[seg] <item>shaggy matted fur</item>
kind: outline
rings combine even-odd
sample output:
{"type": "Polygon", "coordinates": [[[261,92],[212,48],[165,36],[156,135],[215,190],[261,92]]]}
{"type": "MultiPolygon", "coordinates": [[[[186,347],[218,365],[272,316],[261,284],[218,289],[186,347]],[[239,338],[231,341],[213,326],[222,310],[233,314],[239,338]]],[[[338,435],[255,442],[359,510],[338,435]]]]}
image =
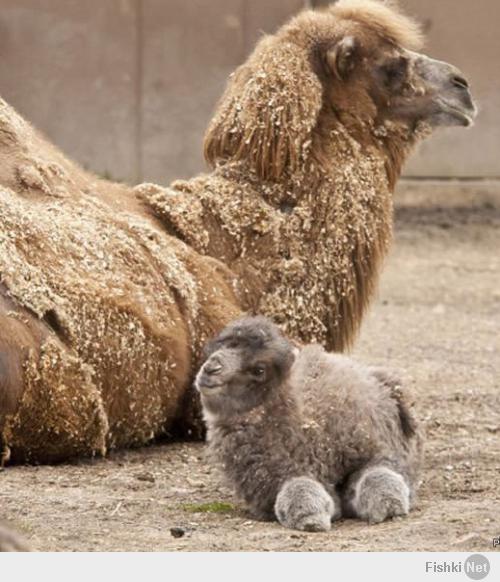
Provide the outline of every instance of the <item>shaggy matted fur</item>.
{"type": "Polygon", "coordinates": [[[428,131],[428,124],[450,124],[450,114],[437,118],[435,97],[453,99],[455,116],[462,110],[473,116],[469,94],[458,77],[454,88],[448,77],[457,70],[406,50],[420,41],[416,25],[393,8],[374,1],[343,0],[324,12],[305,11],[272,36],[264,37],[246,63],[234,73],[207,132],[205,150],[215,171],[186,182],[176,182],[168,189],[146,184],[133,189],[97,179],[77,167],[43,139],[5,103],[0,104],[0,434],[4,447],[2,459],[52,461],[75,455],[104,453],[108,447],[141,444],[170,429],[177,418],[186,426],[188,391],[202,342],[243,311],[262,312],[281,322],[292,337],[342,349],[351,343],[376,282],[378,269],[391,237],[392,189],[402,162],[416,140],[428,131]],[[423,78],[432,69],[432,80],[423,78]]]}
{"type": "Polygon", "coordinates": [[[207,437],[212,455],[235,490],[246,502],[254,516],[261,519],[278,518],[285,526],[311,530],[328,530],[330,521],[343,515],[359,517],[375,523],[408,512],[416,490],[421,460],[422,442],[416,423],[399,384],[383,371],[365,367],[341,355],[326,353],[319,345],[309,345],[299,350],[294,360],[292,345],[285,340],[276,327],[263,317],[239,319],[228,326],[207,348],[207,359],[196,377],[196,385],[200,393],[208,429],[207,437]]]}
{"type": "Polygon", "coordinates": [[[5,104],[0,104],[0,142],[3,155],[1,166],[0,242],[0,431],[4,452],[1,460],[55,461],[77,455],[104,454],[108,448],[144,443],[169,429],[180,414],[200,345],[241,310],[234,290],[235,278],[220,262],[201,257],[177,238],[167,236],[134,198],[130,188],[99,181],[89,176],[52,149],[5,104]]]}

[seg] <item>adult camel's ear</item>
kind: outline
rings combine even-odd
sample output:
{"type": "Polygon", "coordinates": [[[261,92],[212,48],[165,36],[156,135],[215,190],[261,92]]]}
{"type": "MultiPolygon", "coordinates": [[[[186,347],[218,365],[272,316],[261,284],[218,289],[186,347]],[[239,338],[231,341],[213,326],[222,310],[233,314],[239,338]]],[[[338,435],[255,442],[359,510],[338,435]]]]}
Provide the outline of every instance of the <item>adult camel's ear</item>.
{"type": "Polygon", "coordinates": [[[329,68],[336,77],[341,80],[345,80],[353,70],[355,66],[357,55],[357,44],[355,38],[351,36],[346,36],[327,51],[326,56],[326,61],[329,68]]]}

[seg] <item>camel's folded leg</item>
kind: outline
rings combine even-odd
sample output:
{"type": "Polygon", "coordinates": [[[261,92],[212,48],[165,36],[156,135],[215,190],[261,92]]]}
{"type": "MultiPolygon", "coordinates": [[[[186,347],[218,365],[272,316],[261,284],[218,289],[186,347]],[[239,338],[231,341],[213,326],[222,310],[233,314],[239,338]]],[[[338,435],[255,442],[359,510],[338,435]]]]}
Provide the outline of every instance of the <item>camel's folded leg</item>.
{"type": "Polygon", "coordinates": [[[379,523],[392,517],[406,515],[410,509],[411,493],[410,488],[405,477],[396,470],[386,464],[372,464],[354,473],[349,480],[343,496],[344,510],[346,516],[358,517],[371,523],[379,523]]]}
{"type": "Polygon", "coordinates": [[[275,511],[278,521],[286,527],[306,531],[328,531],[332,520],[335,519],[339,507],[325,489],[322,484],[308,477],[295,477],[286,481],[277,496],[275,506],[275,511]]]}
{"type": "Polygon", "coordinates": [[[4,427],[7,417],[16,413],[24,391],[24,365],[30,351],[35,349],[43,335],[41,328],[32,317],[18,308],[10,298],[4,286],[0,284],[0,417],[0,441],[1,465],[8,461],[10,455],[8,446],[2,439],[4,427]]]}
{"type": "Polygon", "coordinates": [[[15,461],[29,461],[52,462],[78,455],[88,455],[104,453],[106,446],[107,420],[98,391],[92,382],[89,370],[61,340],[46,322],[15,302],[0,282],[0,452],[2,465],[8,461],[11,453],[15,461]],[[67,391],[67,386],[75,388],[75,393],[67,391]]]}

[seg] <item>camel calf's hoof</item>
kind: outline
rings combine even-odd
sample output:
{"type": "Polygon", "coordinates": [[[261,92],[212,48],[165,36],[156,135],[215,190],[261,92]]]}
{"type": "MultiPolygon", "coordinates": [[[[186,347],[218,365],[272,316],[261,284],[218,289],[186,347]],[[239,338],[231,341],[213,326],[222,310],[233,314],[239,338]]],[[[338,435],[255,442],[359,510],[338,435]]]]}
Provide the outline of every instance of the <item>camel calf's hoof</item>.
{"type": "Polygon", "coordinates": [[[410,491],[402,475],[386,467],[375,467],[366,471],[360,478],[356,485],[355,499],[353,504],[359,517],[366,520],[370,523],[379,523],[389,518],[408,514],[410,507],[410,491]]]}
{"type": "Polygon", "coordinates": [[[335,512],[335,505],[333,500],[321,484],[307,477],[298,477],[286,481],[276,498],[275,511],[278,521],[286,527],[303,531],[313,532],[330,531],[331,522],[335,512]]]}

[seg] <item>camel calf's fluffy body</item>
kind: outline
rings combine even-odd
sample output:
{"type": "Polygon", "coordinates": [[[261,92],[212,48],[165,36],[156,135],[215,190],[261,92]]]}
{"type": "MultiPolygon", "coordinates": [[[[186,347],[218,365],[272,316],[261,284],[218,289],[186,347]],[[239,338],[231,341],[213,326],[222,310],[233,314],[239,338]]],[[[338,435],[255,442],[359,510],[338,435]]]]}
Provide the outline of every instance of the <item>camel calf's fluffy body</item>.
{"type": "Polygon", "coordinates": [[[391,238],[393,188],[402,164],[416,142],[436,126],[470,125],[475,111],[465,80],[456,68],[414,52],[422,40],[417,25],[391,5],[371,0],[341,0],[325,11],[304,11],[272,35],[263,37],[248,60],[233,73],[208,129],[204,148],[213,172],[163,188],[147,183],[133,188],[97,179],[68,160],[2,101],[0,105],[0,433],[3,448],[2,460],[48,462],[79,455],[104,454],[108,448],[142,444],[171,429],[176,420],[189,427],[192,377],[199,361],[200,346],[242,312],[263,313],[281,324],[290,337],[340,350],[351,344],[376,284],[379,268],[391,238]]]}
{"type": "Polygon", "coordinates": [[[373,522],[408,513],[417,487],[423,441],[398,383],[382,370],[369,368],[341,355],[327,353],[319,345],[310,345],[296,351],[275,326],[262,317],[240,319],[228,326],[207,348],[207,358],[196,378],[196,385],[201,395],[211,454],[231,484],[248,505],[253,515],[260,519],[278,519],[284,526],[305,530],[328,530],[331,521],[341,516],[358,517],[373,522]]]}

